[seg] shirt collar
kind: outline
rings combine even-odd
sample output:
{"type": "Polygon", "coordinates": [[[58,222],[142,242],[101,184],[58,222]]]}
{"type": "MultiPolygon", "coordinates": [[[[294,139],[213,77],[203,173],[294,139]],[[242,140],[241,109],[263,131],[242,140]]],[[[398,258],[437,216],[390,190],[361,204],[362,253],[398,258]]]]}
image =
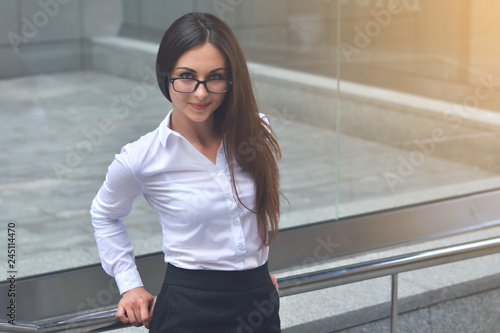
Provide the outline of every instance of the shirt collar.
{"type": "Polygon", "coordinates": [[[167,115],[163,121],[161,123],[159,127],[159,138],[161,143],[164,148],[166,148],[167,141],[170,136],[173,135],[178,135],[178,133],[172,130],[171,127],[171,121],[172,109],[167,115]]]}

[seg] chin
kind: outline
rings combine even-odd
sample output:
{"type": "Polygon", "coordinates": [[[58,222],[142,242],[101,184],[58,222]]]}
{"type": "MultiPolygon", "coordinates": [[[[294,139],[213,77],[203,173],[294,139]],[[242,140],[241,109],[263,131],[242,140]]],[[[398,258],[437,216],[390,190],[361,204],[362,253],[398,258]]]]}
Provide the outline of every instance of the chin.
{"type": "Polygon", "coordinates": [[[210,118],[213,114],[215,112],[211,111],[203,111],[201,112],[197,110],[196,110],[188,113],[188,116],[192,121],[197,122],[203,122],[210,118]]]}

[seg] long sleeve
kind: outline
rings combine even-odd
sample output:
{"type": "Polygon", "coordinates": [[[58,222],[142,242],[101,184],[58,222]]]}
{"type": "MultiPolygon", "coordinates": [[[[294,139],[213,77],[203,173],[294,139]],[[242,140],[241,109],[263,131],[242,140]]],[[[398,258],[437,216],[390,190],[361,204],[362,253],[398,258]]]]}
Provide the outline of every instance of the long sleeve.
{"type": "Polygon", "coordinates": [[[136,177],[126,149],[125,147],[120,154],[116,156],[109,168],[104,182],[92,203],[91,210],[92,222],[95,232],[95,237],[103,268],[110,275],[115,278],[121,294],[129,290],[143,285],[136,266],[132,244],[124,225],[122,219],[129,214],[134,199],[144,191],[142,185],[136,177]]]}

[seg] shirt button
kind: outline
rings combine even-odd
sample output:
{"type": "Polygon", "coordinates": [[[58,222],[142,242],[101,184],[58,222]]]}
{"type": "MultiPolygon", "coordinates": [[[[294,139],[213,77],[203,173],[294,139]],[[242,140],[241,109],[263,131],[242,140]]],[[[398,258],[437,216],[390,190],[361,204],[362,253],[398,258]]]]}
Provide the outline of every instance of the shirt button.
{"type": "Polygon", "coordinates": [[[219,154],[223,154],[224,152],[225,151],[221,148],[220,150],[219,148],[219,154]]]}
{"type": "Polygon", "coordinates": [[[222,174],[218,174],[218,178],[222,180],[223,179],[223,175],[222,174]]]}
{"type": "Polygon", "coordinates": [[[232,223],[235,227],[236,226],[239,224],[238,219],[237,221],[236,219],[232,221],[232,223]]]}
{"type": "Polygon", "coordinates": [[[239,249],[242,250],[245,248],[243,244],[240,243],[238,246],[239,249]]]}

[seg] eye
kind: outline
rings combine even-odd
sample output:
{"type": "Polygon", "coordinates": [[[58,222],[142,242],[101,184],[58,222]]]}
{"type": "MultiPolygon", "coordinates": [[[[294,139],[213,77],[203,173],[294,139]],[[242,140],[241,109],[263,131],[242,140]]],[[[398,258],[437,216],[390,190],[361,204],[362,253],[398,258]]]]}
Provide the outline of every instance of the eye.
{"type": "Polygon", "coordinates": [[[223,79],[223,78],[221,74],[212,73],[214,74],[210,74],[209,79],[212,80],[218,80],[223,79]]]}
{"type": "Polygon", "coordinates": [[[185,79],[191,79],[193,78],[193,74],[188,72],[180,74],[180,76],[178,77],[185,79]]]}

